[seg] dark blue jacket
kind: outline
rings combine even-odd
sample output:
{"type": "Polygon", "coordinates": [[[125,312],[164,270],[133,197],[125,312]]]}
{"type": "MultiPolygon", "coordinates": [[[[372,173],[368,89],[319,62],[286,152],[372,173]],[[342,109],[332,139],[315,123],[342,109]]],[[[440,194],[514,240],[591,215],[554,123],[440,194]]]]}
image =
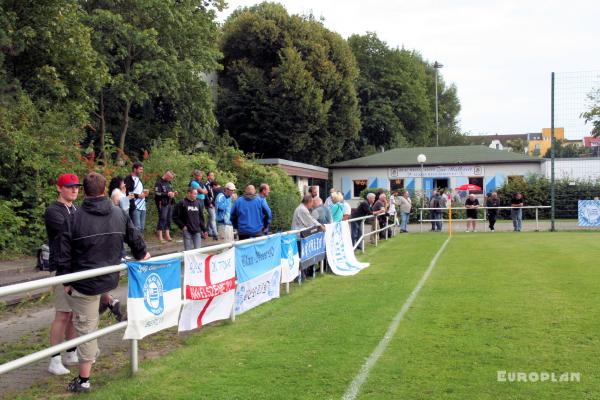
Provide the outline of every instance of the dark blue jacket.
{"type": "Polygon", "coordinates": [[[239,234],[251,236],[255,236],[268,227],[271,221],[272,216],[271,211],[266,201],[256,195],[244,195],[235,202],[231,211],[231,221],[235,229],[237,229],[239,234]]]}

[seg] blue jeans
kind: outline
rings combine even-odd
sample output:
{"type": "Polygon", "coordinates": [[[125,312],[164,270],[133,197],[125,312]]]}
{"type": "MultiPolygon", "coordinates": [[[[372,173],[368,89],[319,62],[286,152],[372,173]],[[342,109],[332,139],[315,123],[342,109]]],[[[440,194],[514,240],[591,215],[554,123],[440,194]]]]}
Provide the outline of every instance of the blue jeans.
{"type": "Polygon", "coordinates": [[[186,230],[188,229],[184,230],[183,229],[183,234],[184,250],[190,250],[197,249],[201,247],[201,233],[191,233],[186,230]]]}
{"type": "Polygon", "coordinates": [[[144,231],[145,227],[146,214],[146,210],[142,210],[134,209],[131,213],[132,221],[135,227],[142,232],[144,231]]]}
{"type": "Polygon", "coordinates": [[[442,219],[443,217],[443,213],[440,211],[436,211],[435,214],[435,219],[439,221],[437,221],[435,222],[436,228],[436,230],[441,231],[442,229],[443,223],[442,219]]]}
{"type": "Polygon", "coordinates": [[[515,231],[521,231],[522,227],[522,209],[511,209],[511,216],[513,224],[513,227],[515,231]]]}
{"type": "Polygon", "coordinates": [[[212,207],[207,209],[208,213],[208,230],[209,236],[216,237],[218,236],[218,233],[216,221],[216,212],[215,207],[212,207]]]}
{"type": "Polygon", "coordinates": [[[157,231],[170,230],[170,226],[172,221],[172,214],[173,210],[171,204],[166,204],[168,205],[164,205],[158,209],[158,215],[159,217],[157,225],[157,231]]]}
{"type": "Polygon", "coordinates": [[[361,228],[362,221],[357,221],[359,222],[351,222],[351,232],[352,242],[354,246],[358,241],[359,240],[361,235],[362,235],[361,228]]]}
{"type": "Polygon", "coordinates": [[[407,231],[407,226],[409,219],[410,213],[401,212],[401,223],[400,225],[401,231],[407,231]]]}

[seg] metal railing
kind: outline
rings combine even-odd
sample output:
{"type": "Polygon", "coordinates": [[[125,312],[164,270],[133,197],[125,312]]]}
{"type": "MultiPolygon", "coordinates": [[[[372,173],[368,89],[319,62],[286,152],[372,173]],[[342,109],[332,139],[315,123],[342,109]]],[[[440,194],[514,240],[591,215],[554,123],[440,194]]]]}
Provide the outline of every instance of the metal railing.
{"type": "MultiPolygon", "coordinates": [[[[128,322],[124,321],[112,325],[44,349],[0,365],[0,375],[39,361],[66,350],[95,339],[126,329],[128,322]]],[[[117,265],[109,266],[63,275],[51,277],[0,287],[0,297],[30,291],[108,274],[127,270],[127,265],[123,263],[117,265]]],[[[151,258],[145,261],[158,261],[180,257],[186,254],[199,254],[219,251],[242,245],[263,241],[277,235],[277,233],[260,237],[205,247],[198,249],[167,254],[151,258]]],[[[138,339],[130,339],[130,361],[132,375],[139,370],[138,339]]],[[[357,243],[362,243],[361,249],[364,253],[364,239],[368,236],[380,232],[390,227],[377,228],[377,221],[375,225],[377,229],[364,234],[364,221],[373,218],[373,215],[349,220],[349,222],[360,222],[362,226],[361,236],[357,243]]],[[[297,234],[303,230],[292,230],[280,233],[286,235],[297,234]]],[[[320,272],[324,274],[324,262],[320,262],[320,272]]],[[[232,309],[231,321],[235,321],[235,314],[232,309]]],[[[289,283],[287,283],[286,290],[289,294],[289,283]]],[[[377,234],[374,241],[377,246],[377,234]]],[[[386,226],[389,220],[386,216],[386,226]]],[[[386,231],[386,239],[388,238],[386,231]]]]}
{"type": "MultiPolygon", "coordinates": [[[[423,222],[446,222],[467,221],[467,218],[459,218],[461,219],[452,218],[452,211],[459,210],[470,210],[465,207],[432,208],[424,207],[419,209],[420,213],[419,221],[420,225],[420,232],[423,232],[423,222]],[[449,218],[427,219],[423,218],[423,210],[430,211],[435,210],[443,212],[447,211],[449,214],[449,218]]],[[[514,207],[510,206],[488,207],[481,206],[474,209],[479,210],[483,210],[483,218],[476,218],[475,221],[487,221],[487,209],[499,210],[508,209],[510,210],[515,209],[535,209],[536,231],[539,231],[539,209],[548,209],[552,206],[530,206],[514,207]]],[[[484,231],[487,231],[487,227],[484,223],[484,231]]]]}

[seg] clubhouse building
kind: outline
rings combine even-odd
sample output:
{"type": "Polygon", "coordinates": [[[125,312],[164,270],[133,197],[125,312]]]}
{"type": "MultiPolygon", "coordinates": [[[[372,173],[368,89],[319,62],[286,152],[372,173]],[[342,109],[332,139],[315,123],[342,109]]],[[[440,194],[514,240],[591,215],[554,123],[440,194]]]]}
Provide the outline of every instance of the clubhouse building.
{"type": "Polygon", "coordinates": [[[408,190],[411,194],[420,193],[423,189],[428,198],[434,188],[455,189],[466,184],[475,184],[483,189],[479,192],[470,192],[479,195],[493,191],[504,184],[507,180],[521,179],[530,174],[545,175],[544,164],[545,160],[527,155],[501,150],[493,149],[486,146],[449,146],[447,147],[432,147],[398,148],[368,156],[336,163],[329,167],[332,174],[333,187],[341,190],[345,197],[354,207],[357,203],[360,192],[367,188],[382,188],[392,191],[408,190]],[[426,160],[422,165],[417,161],[420,154],[425,155],[426,160]]]}

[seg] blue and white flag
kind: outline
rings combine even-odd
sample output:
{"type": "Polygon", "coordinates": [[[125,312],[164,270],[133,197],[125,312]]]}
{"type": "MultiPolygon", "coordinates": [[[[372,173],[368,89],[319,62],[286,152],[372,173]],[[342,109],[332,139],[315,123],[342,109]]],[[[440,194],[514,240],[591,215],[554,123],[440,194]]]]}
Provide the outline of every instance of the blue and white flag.
{"type": "Polygon", "coordinates": [[[334,274],[346,276],[356,274],[364,268],[368,267],[369,263],[360,262],[356,259],[352,245],[348,221],[342,221],[326,225],[325,238],[325,243],[328,264],[334,274]]]}
{"type": "Polygon", "coordinates": [[[148,335],[173,326],[177,326],[181,302],[181,258],[176,258],[162,261],[136,262],[128,262],[128,298],[127,302],[128,320],[128,325],[124,335],[124,339],[141,339],[148,335]]]}
{"type": "Polygon", "coordinates": [[[299,272],[300,260],[298,252],[297,238],[296,235],[287,235],[281,237],[281,283],[288,283],[293,281],[298,276],[299,272]]]}
{"type": "Polygon", "coordinates": [[[238,284],[236,288],[234,313],[238,315],[267,301],[279,297],[280,292],[281,270],[280,264],[281,256],[281,235],[278,234],[264,241],[240,246],[236,246],[235,251],[236,275],[238,284]]]}
{"type": "Polygon", "coordinates": [[[578,226],[585,227],[596,227],[600,226],[600,201],[596,200],[578,200],[578,226]]]}

